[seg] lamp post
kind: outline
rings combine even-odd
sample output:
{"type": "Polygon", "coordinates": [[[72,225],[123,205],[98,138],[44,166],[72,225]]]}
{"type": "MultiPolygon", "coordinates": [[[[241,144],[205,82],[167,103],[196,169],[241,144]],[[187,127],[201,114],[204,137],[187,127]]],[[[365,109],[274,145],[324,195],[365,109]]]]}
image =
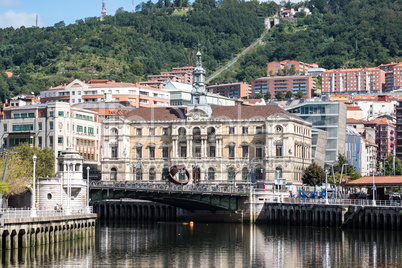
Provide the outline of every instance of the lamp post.
{"type": "Polygon", "coordinates": [[[86,207],[87,213],[91,213],[89,203],[89,183],[90,185],[89,176],[89,172],[90,168],[88,165],[86,169],[87,169],[87,209],[86,207]]]}
{"type": "Polygon", "coordinates": [[[372,190],[373,194],[372,206],[376,206],[375,191],[376,191],[375,180],[375,174],[374,176],[375,170],[375,166],[373,163],[373,186],[372,190]]]}
{"type": "Polygon", "coordinates": [[[36,203],[35,205],[36,197],[36,186],[35,179],[36,181],[35,174],[36,162],[37,158],[36,155],[33,155],[32,160],[33,158],[33,188],[32,201],[31,208],[30,217],[37,217],[36,208],[36,203]]]}
{"type": "Polygon", "coordinates": [[[326,192],[325,199],[325,204],[329,204],[327,191],[328,181],[328,173],[329,173],[327,169],[326,171],[326,177],[325,192],[326,192]]]}

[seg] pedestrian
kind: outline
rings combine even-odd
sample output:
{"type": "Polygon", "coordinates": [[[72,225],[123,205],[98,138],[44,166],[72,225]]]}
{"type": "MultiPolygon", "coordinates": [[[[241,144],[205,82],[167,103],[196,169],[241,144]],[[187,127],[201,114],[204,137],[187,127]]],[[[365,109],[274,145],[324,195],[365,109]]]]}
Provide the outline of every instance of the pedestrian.
{"type": "Polygon", "coordinates": [[[54,208],[55,211],[58,211],[59,210],[59,206],[56,202],[56,204],[54,208]]]}

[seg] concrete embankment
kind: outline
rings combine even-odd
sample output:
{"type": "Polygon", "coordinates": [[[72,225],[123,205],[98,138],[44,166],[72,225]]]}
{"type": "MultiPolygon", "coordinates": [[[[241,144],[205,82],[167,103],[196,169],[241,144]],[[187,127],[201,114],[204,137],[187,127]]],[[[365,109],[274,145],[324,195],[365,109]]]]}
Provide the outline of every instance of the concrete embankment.
{"type": "Polygon", "coordinates": [[[97,218],[97,214],[83,214],[81,215],[66,215],[43,217],[28,217],[16,218],[2,219],[2,226],[0,229],[1,234],[0,239],[0,249],[5,250],[11,249],[32,247],[45,244],[56,243],[63,241],[79,239],[91,237],[95,235],[95,223],[97,218]]]}

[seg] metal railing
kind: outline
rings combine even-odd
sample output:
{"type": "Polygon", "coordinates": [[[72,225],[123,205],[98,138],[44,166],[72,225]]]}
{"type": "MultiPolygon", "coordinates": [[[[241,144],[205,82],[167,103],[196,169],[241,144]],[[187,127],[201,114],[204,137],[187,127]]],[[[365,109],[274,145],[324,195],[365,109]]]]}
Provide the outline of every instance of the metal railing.
{"type": "MultiPolygon", "coordinates": [[[[351,206],[373,206],[373,200],[369,199],[328,199],[328,205],[351,206]]],[[[326,199],[311,199],[289,198],[283,198],[283,199],[282,203],[303,204],[316,204],[325,205],[326,203],[326,199]]],[[[401,201],[389,200],[376,200],[375,202],[375,206],[388,207],[402,207],[402,203],[401,201]]]]}
{"type": "Polygon", "coordinates": [[[225,194],[223,193],[232,194],[247,195],[250,191],[250,186],[243,184],[232,183],[220,184],[202,184],[204,183],[197,184],[177,185],[165,183],[145,182],[116,182],[94,181],[89,185],[93,189],[99,189],[106,188],[118,190],[129,190],[127,189],[142,191],[146,191],[178,193],[186,192],[187,193],[206,193],[225,194]]]}
{"type": "MultiPolygon", "coordinates": [[[[8,208],[6,209],[0,209],[1,218],[5,219],[18,218],[24,218],[31,217],[31,209],[21,208],[8,208]]],[[[36,213],[37,217],[53,217],[66,216],[66,210],[56,210],[53,208],[40,208],[35,211],[37,212],[36,213]]],[[[93,208],[92,206],[88,208],[86,207],[72,207],[71,209],[71,213],[68,215],[82,215],[86,214],[93,213],[93,208]]]]}

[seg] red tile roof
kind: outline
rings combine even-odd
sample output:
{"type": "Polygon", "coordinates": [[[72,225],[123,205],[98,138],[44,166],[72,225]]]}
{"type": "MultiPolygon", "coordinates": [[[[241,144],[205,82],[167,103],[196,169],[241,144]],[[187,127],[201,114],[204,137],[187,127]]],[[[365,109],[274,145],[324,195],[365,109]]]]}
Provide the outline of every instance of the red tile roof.
{"type": "MultiPolygon", "coordinates": [[[[291,117],[300,119],[301,118],[286,111],[275,105],[268,105],[264,106],[212,106],[212,117],[215,119],[227,119],[231,120],[236,119],[251,119],[264,118],[276,113],[281,113],[291,117]]],[[[125,114],[125,116],[128,120],[135,121],[157,121],[180,120],[185,120],[187,109],[184,107],[141,107],[125,114]]]]}
{"type": "MultiPolygon", "coordinates": [[[[376,176],[374,177],[374,181],[376,186],[397,185],[402,185],[402,178],[401,174],[396,176],[376,176]]],[[[368,186],[373,185],[373,178],[372,176],[368,176],[366,177],[362,177],[346,184],[346,186],[368,186]]]]}

